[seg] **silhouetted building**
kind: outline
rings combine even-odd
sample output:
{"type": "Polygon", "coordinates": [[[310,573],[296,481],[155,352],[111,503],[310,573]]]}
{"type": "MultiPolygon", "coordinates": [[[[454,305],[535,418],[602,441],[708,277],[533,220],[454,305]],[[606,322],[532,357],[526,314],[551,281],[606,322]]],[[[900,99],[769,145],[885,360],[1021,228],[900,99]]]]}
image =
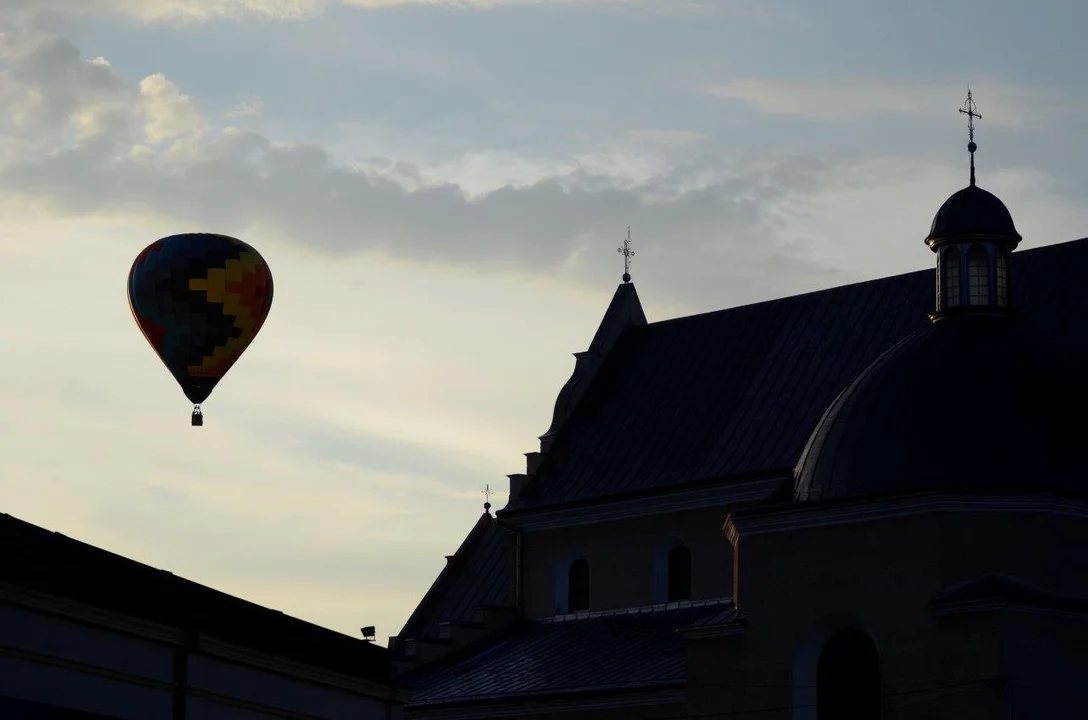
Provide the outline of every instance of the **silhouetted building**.
{"type": "Polygon", "coordinates": [[[1088,356],[1088,239],[1012,254],[1021,239],[1002,201],[974,185],[950,197],[934,218],[927,243],[936,255],[937,271],[927,270],[695,316],[648,324],[633,285],[620,284],[587,353],[579,353],[573,375],[559,394],[552,424],[521,474],[510,476],[510,501],[494,518],[485,511],[391,645],[415,693],[407,711],[410,718],[920,718],[1084,718],[1080,680],[1088,669],[1087,471],[1081,457],[1088,428],[1085,375],[1088,356]]]}
{"type": "Polygon", "coordinates": [[[392,667],[387,649],[258,606],[0,513],[0,719],[9,720],[249,720],[279,718],[387,720],[402,717],[407,694],[390,682],[392,667]]]}

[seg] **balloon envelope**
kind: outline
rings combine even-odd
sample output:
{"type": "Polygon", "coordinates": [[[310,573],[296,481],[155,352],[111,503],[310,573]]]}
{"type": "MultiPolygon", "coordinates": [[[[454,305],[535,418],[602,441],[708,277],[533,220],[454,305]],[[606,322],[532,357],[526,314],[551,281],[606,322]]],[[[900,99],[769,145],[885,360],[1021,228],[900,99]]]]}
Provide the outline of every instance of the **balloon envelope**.
{"type": "Polygon", "coordinates": [[[128,291],[131,310],[142,332],[182,388],[187,398],[196,405],[203,402],[256,336],[268,314],[273,296],[273,282],[269,268],[258,252],[241,240],[218,234],[194,233],[169,236],[152,243],[137,256],[129,273],[128,291]]]}

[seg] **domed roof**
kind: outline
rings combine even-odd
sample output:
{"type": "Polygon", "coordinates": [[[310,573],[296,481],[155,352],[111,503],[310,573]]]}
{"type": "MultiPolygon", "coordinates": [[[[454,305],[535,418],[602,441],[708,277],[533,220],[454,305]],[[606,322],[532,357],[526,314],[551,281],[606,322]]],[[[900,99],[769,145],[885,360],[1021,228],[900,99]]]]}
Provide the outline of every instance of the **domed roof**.
{"type": "Polygon", "coordinates": [[[949,197],[937,212],[933,220],[930,233],[925,242],[932,247],[939,243],[959,238],[968,239],[975,237],[997,240],[1005,240],[1013,248],[1022,240],[1015,227],[1011,214],[1002,201],[991,193],[972,184],[949,197]]]}
{"type": "Polygon", "coordinates": [[[1088,392],[1075,359],[1023,321],[1000,317],[966,316],[943,319],[905,338],[878,358],[832,402],[811,436],[794,473],[794,502],[932,490],[1037,490],[1088,495],[1088,483],[1081,449],[1088,434],[1088,392]]]}

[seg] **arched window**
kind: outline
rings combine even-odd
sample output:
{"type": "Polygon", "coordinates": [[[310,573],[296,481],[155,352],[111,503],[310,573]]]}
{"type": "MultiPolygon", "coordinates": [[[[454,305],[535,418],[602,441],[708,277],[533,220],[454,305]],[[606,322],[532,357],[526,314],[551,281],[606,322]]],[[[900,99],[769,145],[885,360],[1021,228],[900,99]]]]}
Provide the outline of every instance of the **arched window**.
{"type": "Polygon", "coordinates": [[[568,571],[568,585],[567,612],[577,612],[589,609],[589,570],[587,560],[579,559],[573,562],[568,571]]]}
{"type": "Polygon", "coordinates": [[[878,720],[881,715],[881,689],[880,658],[875,646],[870,638],[860,630],[849,629],[837,632],[823,645],[817,665],[817,720],[878,720]]]}
{"type": "Polygon", "coordinates": [[[667,601],[672,602],[691,599],[691,553],[684,545],[677,545],[668,553],[668,582],[667,601]]]}
{"type": "Polygon", "coordinates": [[[1008,305],[1008,282],[1007,259],[1005,254],[1000,248],[997,252],[995,273],[996,283],[996,297],[998,305],[1004,307],[1008,305]]]}
{"type": "Polygon", "coordinates": [[[944,307],[958,307],[961,303],[961,264],[960,251],[958,247],[950,247],[945,250],[941,257],[941,274],[944,285],[942,291],[944,307]]]}
{"type": "Polygon", "coordinates": [[[967,255],[968,267],[968,292],[969,304],[973,306],[985,306],[990,304],[989,289],[989,255],[985,247],[978,245],[973,245],[969,250],[967,255]]]}

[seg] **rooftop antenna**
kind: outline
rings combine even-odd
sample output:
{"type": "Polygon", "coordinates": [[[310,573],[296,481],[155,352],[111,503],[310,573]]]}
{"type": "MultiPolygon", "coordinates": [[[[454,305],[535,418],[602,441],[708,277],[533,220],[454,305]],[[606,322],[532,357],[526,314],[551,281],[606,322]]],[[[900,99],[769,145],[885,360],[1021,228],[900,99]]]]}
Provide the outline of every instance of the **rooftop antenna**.
{"type": "Polygon", "coordinates": [[[490,502],[490,496],[494,493],[490,489],[489,483],[482,492],[485,496],[485,501],[484,506],[485,512],[489,512],[492,506],[490,502]]]}
{"type": "Polygon", "coordinates": [[[977,111],[977,107],[974,103],[972,93],[968,86],[968,91],[967,98],[963,107],[959,109],[959,112],[968,116],[969,141],[968,146],[968,150],[970,154],[970,185],[975,186],[976,182],[975,171],[974,154],[977,149],[977,145],[974,141],[974,120],[983,118],[977,111]]]}
{"type": "Polygon", "coordinates": [[[631,238],[630,231],[630,227],[628,226],[627,231],[627,235],[621,248],[617,248],[617,251],[624,256],[624,271],[622,279],[625,284],[630,282],[631,278],[629,271],[630,265],[630,258],[634,256],[635,252],[630,249],[631,238]]]}

